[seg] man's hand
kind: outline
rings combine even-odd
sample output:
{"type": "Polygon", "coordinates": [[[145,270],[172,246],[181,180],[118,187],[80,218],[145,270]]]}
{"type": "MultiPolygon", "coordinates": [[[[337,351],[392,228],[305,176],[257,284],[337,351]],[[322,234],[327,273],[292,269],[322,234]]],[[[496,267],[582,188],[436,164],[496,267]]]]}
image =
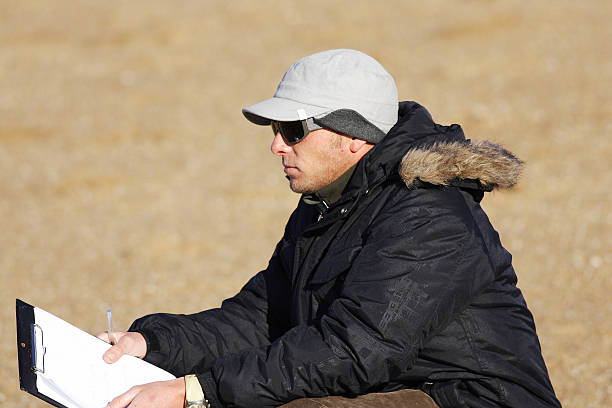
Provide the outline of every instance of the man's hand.
{"type": "Polygon", "coordinates": [[[123,408],[129,406],[131,408],[183,408],[185,399],[185,381],[184,376],[173,380],[150,383],[133,387],[123,394],[115,398],[108,404],[107,408],[123,408]]]}
{"type": "MultiPolygon", "coordinates": [[[[107,408],[123,408],[128,406],[132,408],[183,408],[185,399],[185,381],[184,376],[173,380],[156,382],[135,386],[115,398],[108,404],[107,408]]],[[[145,338],[139,333],[133,332],[103,332],[96,335],[97,337],[109,343],[112,341],[116,343],[104,353],[103,358],[105,362],[110,364],[116,362],[125,354],[141,358],[145,356],[147,350],[145,338]]]]}
{"type": "Polygon", "coordinates": [[[97,337],[111,344],[111,339],[116,342],[113,346],[104,353],[103,358],[105,362],[110,364],[116,362],[121,356],[125,354],[141,358],[145,356],[147,349],[145,338],[140,333],[134,332],[113,332],[109,334],[108,332],[98,333],[97,337]]]}

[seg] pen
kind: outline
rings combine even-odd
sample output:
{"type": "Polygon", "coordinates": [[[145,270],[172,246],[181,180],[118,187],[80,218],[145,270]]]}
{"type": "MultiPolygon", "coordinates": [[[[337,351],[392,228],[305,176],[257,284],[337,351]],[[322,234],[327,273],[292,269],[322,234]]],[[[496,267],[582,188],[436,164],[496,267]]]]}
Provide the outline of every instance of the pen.
{"type": "Polygon", "coordinates": [[[108,332],[108,336],[110,344],[112,345],[116,344],[113,337],[111,337],[111,333],[113,332],[112,311],[112,310],[108,308],[107,312],[108,332]]]}

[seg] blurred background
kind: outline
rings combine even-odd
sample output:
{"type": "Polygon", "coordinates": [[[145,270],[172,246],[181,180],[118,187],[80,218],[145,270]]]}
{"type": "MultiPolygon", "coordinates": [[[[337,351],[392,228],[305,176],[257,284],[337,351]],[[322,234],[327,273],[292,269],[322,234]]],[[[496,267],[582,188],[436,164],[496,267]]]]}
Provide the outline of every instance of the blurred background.
{"type": "Polygon", "coordinates": [[[526,161],[526,172],[515,190],[486,195],[483,204],[507,249],[513,254],[520,286],[534,315],[544,355],[558,397],[566,407],[610,407],[612,383],[611,267],[612,263],[612,122],[612,2],[601,0],[577,1],[362,1],[189,1],[5,0],[0,3],[0,387],[0,406],[41,407],[47,405],[19,390],[15,338],[14,298],[20,298],[93,333],[106,329],[105,309],[113,308],[116,327],[126,329],[135,318],[154,312],[190,313],[219,305],[265,265],[299,196],[289,192],[279,161],[270,154],[271,130],[247,123],[239,109],[271,96],[284,71],[298,58],[321,50],[342,47],[359,49],[378,59],[396,79],[401,100],[415,100],[426,106],[439,124],[461,123],[469,138],[497,141],[526,161]]]}

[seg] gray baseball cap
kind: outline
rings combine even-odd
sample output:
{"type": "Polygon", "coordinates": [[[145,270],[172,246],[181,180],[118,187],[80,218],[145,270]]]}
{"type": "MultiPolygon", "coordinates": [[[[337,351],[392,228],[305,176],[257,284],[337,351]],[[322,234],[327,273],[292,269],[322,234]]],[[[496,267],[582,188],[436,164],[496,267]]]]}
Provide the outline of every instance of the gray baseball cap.
{"type": "Polygon", "coordinates": [[[321,52],[302,58],[293,64],[284,75],[273,97],[264,101],[242,109],[244,116],[250,121],[259,125],[269,125],[271,120],[282,121],[296,121],[312,117],[317,119],[339,110],[353,110],[386,134],[398,120],[398,94],[394,79],[375,59],[361,52],[348,49],[336,49],[321,52]]]}

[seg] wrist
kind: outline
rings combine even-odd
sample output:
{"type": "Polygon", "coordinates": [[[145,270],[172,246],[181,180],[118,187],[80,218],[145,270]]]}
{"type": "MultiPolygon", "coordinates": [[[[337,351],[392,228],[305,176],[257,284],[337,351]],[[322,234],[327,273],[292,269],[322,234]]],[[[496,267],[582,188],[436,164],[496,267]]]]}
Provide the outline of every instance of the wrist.
{"type": "Polygon", "coordinates": [[[181,377],[174,380],[172,380],[177,382],[177,387],[176,387],[178,395],[178,399],[180,399],[183,403],[183,407],[186,396],[186,388],[185,377],[181,377]]]}
{"type": "Polygon", "coordinates": [[[159,340],[155,332],[151,330],[147,329],[130,329],[129,333],[130,332],[138,335],[139,340],[142,340],[141,349],[142,357],[139,358],[145,358],[149,352],[160,352],[160,345],[159,340]]]}
{"type": "Polygon", "coordinates": [[[143,359],[145,356],[147,352],[147,342],[143,335],[138,332],[134,332],[135,338],[135,344],[136,342],[135,351],[135,356],[141,359],[143,359]]]}

